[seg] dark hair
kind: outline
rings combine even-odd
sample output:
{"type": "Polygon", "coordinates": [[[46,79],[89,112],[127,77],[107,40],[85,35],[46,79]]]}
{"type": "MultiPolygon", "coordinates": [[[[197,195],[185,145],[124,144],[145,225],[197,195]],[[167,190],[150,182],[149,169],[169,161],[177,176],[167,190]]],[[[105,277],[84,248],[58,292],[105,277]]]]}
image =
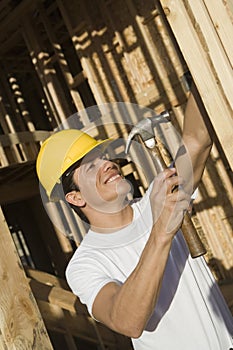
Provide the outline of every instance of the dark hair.
{"type": "MultiPolygon", "coordinates": [[[[75,171],[80,165],[82,161],[82,159],[75,163],[69,168],[66,171],[62,176],[61,179],[62,186],[63,192],[63,196],[62,194],[63,200],[67,201],[66,200],[66,197],[65,199],[66,194],[72,191],[80,191],[78,187],[75,183],[73,177],[75,171]]],[[[80,207],[74,205],[70,203],[69,204],[70,206],[82,220],[89,224],[89,220],[87,218],[84,214],[80,207]]]]}

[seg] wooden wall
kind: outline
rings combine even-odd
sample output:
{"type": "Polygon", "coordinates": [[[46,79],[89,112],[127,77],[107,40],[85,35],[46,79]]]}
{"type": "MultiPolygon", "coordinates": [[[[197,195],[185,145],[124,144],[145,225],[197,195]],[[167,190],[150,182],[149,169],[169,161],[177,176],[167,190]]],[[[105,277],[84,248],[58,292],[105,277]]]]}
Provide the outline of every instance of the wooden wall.
{"type": "Polygon", "coordinates": [[[233,146],[232,142],[233,132],[233,74],[232,69],[233,61],[232,50],[233,20],[231,7],[233,2],[210,1],[206,0],[191,2],[162,0],[161,3],[169,23],[198,89],[210,118],[213,137],[216,141],[212,151],[210,160],[207,165],[196,206],[197,217],[208,242],[209,250],[209,258],[218,278],[223,279],[228,276],[232,278],[233,252],[232,239],[233,235],[232,186],[233,152],[233,146]]]}

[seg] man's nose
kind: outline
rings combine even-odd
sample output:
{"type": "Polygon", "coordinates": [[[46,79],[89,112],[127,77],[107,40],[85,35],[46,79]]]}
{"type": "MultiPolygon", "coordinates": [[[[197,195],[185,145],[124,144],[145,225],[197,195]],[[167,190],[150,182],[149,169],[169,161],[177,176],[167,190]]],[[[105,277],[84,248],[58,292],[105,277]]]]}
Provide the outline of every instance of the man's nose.
{"type": "Polygon", "coordinates": [[[113,168],[114,167],[114,163],[113,162],[109,160],[103,159],[102,161],[103,163],[102,168],[103,166],[103,171],[106,172],[108,170],[113,168]]]}

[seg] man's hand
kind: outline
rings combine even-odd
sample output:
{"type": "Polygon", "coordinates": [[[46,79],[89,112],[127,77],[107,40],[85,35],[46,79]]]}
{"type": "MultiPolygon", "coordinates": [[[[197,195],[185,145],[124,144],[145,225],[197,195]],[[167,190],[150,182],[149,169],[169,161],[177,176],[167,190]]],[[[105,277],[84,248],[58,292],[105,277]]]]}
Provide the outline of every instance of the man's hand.
{"type": "Polygon", "coordinates": [[[155,178],[152,191],[150,195],[150,199],[152,208],[154,227],[153,229],[158,239],[159,237],[172,238],[176,234],[182,223],[183,217],[186,210],[188,209],[190,201],[190,196],[185,193],[182,189],[183,182],[182,178],[176,175],[176,171],[173,167],[172,169],[167,169],[161,173],[155,178]]]}

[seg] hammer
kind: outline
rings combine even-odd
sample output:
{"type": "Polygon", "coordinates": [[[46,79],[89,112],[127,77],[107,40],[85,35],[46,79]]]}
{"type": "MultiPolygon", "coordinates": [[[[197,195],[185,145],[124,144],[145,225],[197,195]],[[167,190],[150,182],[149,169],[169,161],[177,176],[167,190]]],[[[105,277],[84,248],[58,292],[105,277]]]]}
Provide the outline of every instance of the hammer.
{"type": "MultiPolygon", "coordinates": [[[[147,148],[150,150],[153,157],[155,166],[157,173],[162,172],[167,167],[163,158],[160,152],[156,139],[153,128],[160,123],[167,122],[169,121],[170,116],[168,111],[165,111],[160,114],[154,116],[150,118],[146,118],[142,120],[136,125],[132,129],[128,136],[125,149],[125,153],[127,154],[132,140],[135,135],[139,135],[147,148]]],[[[199,237],[195,227],[187,211],[184,216],[181,228],[192,258],[195,258],[205,254],[206,250],[204,246],[199,237]]]]}

